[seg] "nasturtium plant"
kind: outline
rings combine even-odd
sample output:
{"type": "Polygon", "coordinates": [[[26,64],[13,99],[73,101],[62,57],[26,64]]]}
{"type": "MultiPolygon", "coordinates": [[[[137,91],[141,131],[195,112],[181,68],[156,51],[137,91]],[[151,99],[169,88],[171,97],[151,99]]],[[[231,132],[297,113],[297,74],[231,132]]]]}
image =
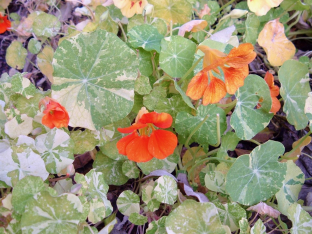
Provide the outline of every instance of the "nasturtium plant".
{"type": "Polygon", "coordinates": [[[123,42],[115,35],[102,30],[98,30],[91,33],[83,33],[62,42],[56,51],[53,59],[54,75],[54,83],[52,87],[52,97],[61,103],[67,110],[70,116],[70,125],[74,127],[83,127],[92,130],[99,129],[103,126],[112,123],[125,117],[131,110],[133,105],[134,91],[134,82],[137,76],[138,62],[136,58],[136,54],[123,42]]]}
{"type": "Polygon", "coordinates": [[[155,186],[153,191],[153,195],[159,202],[168,204],[173,205],[175,202],[177,198],[177,184],[175,180],[169,176],[164,175],[164,176],[159,177],[155,182],[155,186]]]}
{"type": "Polygon", "coordinates": [[[138,195],[128,189],[120,194],[117,200],[117,205],[120,212],[125,215],[129,216],[133,213],[139,213],[140,211],[140,206],[139,204],[140,200],[138,195]]]}
{"type": "Polygon", "coordinates": [[[282,187],[282,183],[285,177],[287,167],[285,163],[281,163],[277,161],[277,158],[284,153],[284,147],[280,142],[269,141],[257,147],[248,155],[241,155],[234,163],[227,174],[226,179],[226,190],[232,199],[232,200],[245,205],[253,205],[259,202],[267,199],[274,195],[282,187]],[[231,185],[235,184],[235,186],[231,185]]]}

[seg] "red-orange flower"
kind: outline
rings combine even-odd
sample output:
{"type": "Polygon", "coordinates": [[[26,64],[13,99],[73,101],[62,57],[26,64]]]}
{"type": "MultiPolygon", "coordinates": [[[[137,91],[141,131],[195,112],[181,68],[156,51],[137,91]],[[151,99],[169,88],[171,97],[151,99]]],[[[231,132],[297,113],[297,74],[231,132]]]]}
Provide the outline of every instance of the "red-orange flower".
{"type": "Polygon", "coordinates": [[[56,101],[48,97],[44,97],[39,103],[39,108],[43,105],[46,109],[42,112],[45,114],[42,119],[42,124],[52,129],[52,128],[57,127],[55,128],[67,127],[69,122],[69,117],[68,113],[65,108],[56,101]]]}
{"type": "Polygon", "coordinates": [[[167,128],[171,126],[172,122],[172,118],[170,114],[164,113],[160,113],[152,112],[150,113],[138,114],[139,117],[133,125],[129,127],[125,128],[118,128],[118,131],[122,133],[131,133],[117,142],[117,146],[119,153],[127,156],[129,160],[137,162],[146,162],[150,160],[154,157],[160,159],[164,159],[173,153],[177,145],[177,138],[175,134],[169,131],[158,129],[159,128],[167,128]]]}
{"type": "Polygon", "coordinates": [[[281,103],[279,101],[277,97],[279,94],[279,87],[275,85],[274,84],[274,78],[272,74],[268,71],[267,71],[264,79],[268,85],[270,89],[270,93],[272,101],[272,104],[270,112],[274,113],[275,114],[278,112],[281,107],[281,103]]]}
{"type": "Polygon", "coordinates": [[[11,22],[7,19],[7,16],[2,16],[0,12],[0,34],[1,34],[8,30],[8,28],[12,27],[11,26],[11,22]]]}
{"type": "Polygon", "coordinates": [[[244,80],[249,74],[248,64],[253,61],[257,54],[253,50],[253,45],[249,43],[245,43],[236,48],[233,48],[228,55],[216,50],[203,45],[198,47],[201,50],[205,53],[203,64],[203,69],[193,77],[187,88],[186,94],[194,100],[197,100],[203,97],[203,105],[207,105],[211,103],[218,103],[227,93],[234,94],[239,87],[243,86],[244,80]],[[222,75],[219,69],[223,70],[224,81],[217,77],[222,75]]]}

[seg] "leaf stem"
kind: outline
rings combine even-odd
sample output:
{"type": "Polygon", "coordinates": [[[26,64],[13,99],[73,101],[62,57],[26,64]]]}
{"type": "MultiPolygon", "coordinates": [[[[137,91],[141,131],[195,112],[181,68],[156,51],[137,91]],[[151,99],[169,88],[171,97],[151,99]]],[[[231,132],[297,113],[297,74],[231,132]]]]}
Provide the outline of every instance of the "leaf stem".
{"type": "Polygon", "coordinates": [[[188,147],[189,143],[189,142],[191,138],[196,132],[197,131],[198,131],[201,126],[205,123],[209,116],[208,114],[193,130],[188,137],[185,143],[185,145],[187,145],[188,147]]]}
{"type": "Polygon", "coordinates": [[[183,81],[183,80],[187,78],[190,73],[195,69],[198,64],[204,57],[205,56],[201,56],[193,65],[181,78],[178,82],[179,86],[183,81]]]}
{"type": "Polygon", "coordinates": [[[216,125],[217,123],[217,144],[213,145],[214,144],[210,144],[214,147],[218,147],[220,145],[221,141],[220,125],[220,117],[219,113],[216,115],[217,121],[216,125]]]}
{"type": "Polygon", "coordinates": [[[122,32],[125,42],[127,42],[127,37],[124,30],[122,25],[120,21],[119,20],[118,24],[122,32]]]}
{"type": "Polygon", "coordinates": [[[222,11],[224,9],[231,4],[237,0],[232,0],[228,2],[221,7],[216,13],[218,13],[222,11]]]}

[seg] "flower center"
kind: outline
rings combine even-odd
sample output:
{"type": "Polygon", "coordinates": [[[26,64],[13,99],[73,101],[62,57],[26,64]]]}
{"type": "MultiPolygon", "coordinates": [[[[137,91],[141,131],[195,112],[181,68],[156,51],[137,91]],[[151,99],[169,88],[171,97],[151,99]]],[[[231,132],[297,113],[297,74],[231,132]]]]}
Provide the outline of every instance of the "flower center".
{"type": "Polygon", "coordinates": [[[50,115],[53,115],[54,113],[53,109],[52,111],[51,109],[49,112],[50,115]]]}
{"type": "Polygon", "coordinates": [[[154,130],[156,130],[154,125],[150,123],[149,122],[148,126],[138,130],[139,131],[139,135],[142,136],[147,136],[149,137],[154,130]]]}

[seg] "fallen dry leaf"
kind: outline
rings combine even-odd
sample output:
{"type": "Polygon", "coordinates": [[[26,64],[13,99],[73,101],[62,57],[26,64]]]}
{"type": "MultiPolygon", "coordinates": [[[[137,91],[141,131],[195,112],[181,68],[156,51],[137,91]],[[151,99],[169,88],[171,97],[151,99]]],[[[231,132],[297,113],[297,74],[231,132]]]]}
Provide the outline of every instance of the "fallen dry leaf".
{"type": "Polygon", "coordinates": [[[290,59],[295,55],[296,49],[293,43],[285,36],[283,24],[279,22],[279,18],[274,20],[270,21],[265,25],[263,29],[260,33],[258,38],[258,42],[261,47],[263,47],[267,55],[269,63],[273,66],[281,66],[285,61],[290,59]]]}
{"type": "Polygon", "coordinates": [[[183,37],[184,36],[186,32],[197,32],[203,30],[208,24],[206,20],[192,20],[182,25],[179,30],[178,35],[183,37]]]}
{"type": "Polygon", "coordinates": [[[277,210],[273,208],[272,207],[267,205],[266,203],[261,202],[256,205],[252,206],[247,209],[248,210],[256,211],[258,213],[262,215],[266,214],[274,218],[278,218],[278,217],[281,213],[277,210]]]}
{"type": "MultiPolygon", "coordinates": [[[[311,137],[309,136],[302,142],[301,143],[296,150],[284,154],[284,157],[291,158],[293,158],[298,157],[293,161],[296,161],[299,156],[300,156],[301,152],[305,146],[307,146],[311,141],[311,137]]],[[[296,141],[292,144],[292,148],[294,148],[299,144],[302,139],[301,137],[300,139],[296,141]]]]}

